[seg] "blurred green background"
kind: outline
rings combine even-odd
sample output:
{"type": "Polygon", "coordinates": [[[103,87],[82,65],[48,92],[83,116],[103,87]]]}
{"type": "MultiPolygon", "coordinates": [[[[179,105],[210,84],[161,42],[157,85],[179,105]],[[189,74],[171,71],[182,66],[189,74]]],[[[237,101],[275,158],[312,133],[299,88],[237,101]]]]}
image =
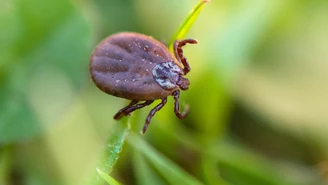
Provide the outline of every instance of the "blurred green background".
{"type": "MultiPolygon", "coordinates": [[[[212,0],[203,10],[187,37],[198,39],[199,44],[185,47],[184,52],[189,60],[192,70],[187,76],[191,83],[189,90],[181,93],[181,105],[189,104],[191,109],[187,118],[181,121],[174,116],[172,100],[154,117],[146,134],[142,138],[167,159],[174,161],[167,166],[176,166],[197,179],[201,184],[220,185],[328,185],[328,0],[212,0]]],[[[117,110],[126,105],[128,101],[108,95],[97,89],[90,79],[88,69],[89,58],[96,44],[109,35],[123,31],[133,31],[150,35],[159,40],[168,41],[182,22],[197,0],[0,0],[0,185],[71,185],[82,184],[87,176],[95,171],[95,162],[102,152],[106,140],[113,132],[118,122],[111,119],[117,110]]],[[[146,155],[141,155],[142,147],[130,141],[126,144],[111,176],[126,185],[180,184],[176,181],[168,180],[169,168],[160,173],[146,155]]],[[[138,134],[152,105],[133,114],[132,131],[138,134]]]]}

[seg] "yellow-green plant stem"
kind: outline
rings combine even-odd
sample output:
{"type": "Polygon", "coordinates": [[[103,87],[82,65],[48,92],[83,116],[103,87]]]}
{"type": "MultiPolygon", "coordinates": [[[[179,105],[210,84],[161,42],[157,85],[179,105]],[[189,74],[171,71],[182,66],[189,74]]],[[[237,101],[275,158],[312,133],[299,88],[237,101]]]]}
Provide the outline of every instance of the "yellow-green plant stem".
{"type": "Polygon", "coordinates": [[[170,41],[168,46],[171,52],[173,52],[174,48],[173,49],[175,40],[179,40],[183,39],[186,36],[190,29],[193,24],[206,3],[207,3],[211,0],[200,0],[194,7],[190,13],[188,15],[184,21],[181,25],[178,30],[173,36],[170,41]]]}

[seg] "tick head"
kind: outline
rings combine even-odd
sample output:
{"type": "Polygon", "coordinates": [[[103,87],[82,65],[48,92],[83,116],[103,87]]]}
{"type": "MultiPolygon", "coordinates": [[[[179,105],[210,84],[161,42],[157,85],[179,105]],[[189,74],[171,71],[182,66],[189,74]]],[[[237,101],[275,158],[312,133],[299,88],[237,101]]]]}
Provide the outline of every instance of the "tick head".
{"type": "Polygon", "coordinates": [[[163,89],[170,90],[174,89],[178,87],[184,90],[188,89],[189,84],[189,80],[185,78],[182,77],[183,73],[183,70],[177,65],[173,62],[169,61],[171,62],[164,62],[156,65],[152,71],[153,76],[155,80],[163,89]]]}
{"type": "Polygon", "coordinates": [[[180,89],[184,91],[188,89],[189,87],[190,82],[189,81],[188,79],[183,77],[184,76],[179,76],[177,83],[177,84],[180,88],[180,89]]]}

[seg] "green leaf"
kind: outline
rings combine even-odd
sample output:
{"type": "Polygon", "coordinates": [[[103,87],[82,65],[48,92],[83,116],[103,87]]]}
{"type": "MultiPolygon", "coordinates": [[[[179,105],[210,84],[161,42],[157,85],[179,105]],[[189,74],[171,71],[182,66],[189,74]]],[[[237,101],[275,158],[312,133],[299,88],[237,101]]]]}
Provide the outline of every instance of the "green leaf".
{"type": "Polygon", "coordinates": [[[201,185],[204,183],[202,183],[194,177],[189,174],[182,169],[177,165],[166,157],[158,152],[150,146],[138,136],[132,133],[128,139],[128,141],[133,147],[144,155],[158,171],[170,184],[175,185],[180,184],[197,185],[201,185]]]}
{"type": "Polygon", "coordinates": [[[170,51],[174,52],[173,51],[173,48],[175,40],[179,40],[184,38],[187,34],[191,27],[194,23],[198,16],[201,11],[206,3],[210,1],[211,0],[200,0],[194,7],[187,17],[186,18],[178,30],[174,35],[170,41],[168,46],[169,46],[170,51]]]}
{"type": "Polygon", "coordinates": [[[118,182],[113,178],[99,169],[97,169],[97,172],[102,179],[106,181],[109,185],[120,185],[120,183],[118,182]]]}

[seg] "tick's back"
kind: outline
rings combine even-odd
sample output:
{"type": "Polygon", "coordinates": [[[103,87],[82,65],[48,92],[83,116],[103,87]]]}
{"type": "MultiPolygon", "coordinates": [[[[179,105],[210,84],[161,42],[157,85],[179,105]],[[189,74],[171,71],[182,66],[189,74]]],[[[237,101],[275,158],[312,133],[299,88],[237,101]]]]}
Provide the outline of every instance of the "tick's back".
{"type": "Polygon", "coordinates": [[[155,81],[152,74],[152,70],[157,64],[170,61],[176,62],[176,60],[168,50],[166,46],[151,37],[135,33],[118,33],[107,38],[100,43],[96,48],[91,58],[90,65],[90,71],[92,79],[101,90],[109,94],[120,97],[132,100],[152,100],[161,98],[172,93],[175,89],[168,91],[160,87],[155,81]]]}

